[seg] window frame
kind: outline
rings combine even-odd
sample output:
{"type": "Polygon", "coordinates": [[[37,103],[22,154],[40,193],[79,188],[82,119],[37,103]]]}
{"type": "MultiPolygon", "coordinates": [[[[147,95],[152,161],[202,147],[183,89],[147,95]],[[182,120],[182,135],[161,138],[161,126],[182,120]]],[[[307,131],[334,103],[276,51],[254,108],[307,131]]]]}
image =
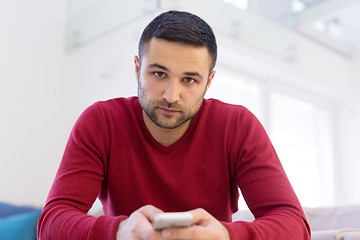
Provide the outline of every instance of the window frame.
{"type": "MultiPolygon", "coordinates": [[[[320,94],[315,91],[296,84],[272,78],[265,78],[250,74],[240,70],[236,70],[225,66],[218,66],[217,72],[225,72],[224,76],[237,76],[248,81],[254,82],[259,88],[259,110],[262,114],[256,114],[260,121],[262,123],[270,138],[272,133],[271,124],[272,126],[271,94],[274,93],[286,96],[310,104],[316,108],[320,108],[324,111],[327,112],[331,133],[329,133],[331,137],[330,142],[331,146],[334,146],[334,127],[335,122],[334,113],[335,111],[334,106],[335,100],[320,94]]],[[[332,156],[332,162],[331,172],[327,172],[325,168],[319,168],[320,180],[320,206],[333,206],[335,203],[335,177],[334,169],[335,165],[334,160],[335,153],[332,151],[330,155],[332,156]]],[[[244,208],[243,199],[239,199],[239,209],[244,208]]],[[[320,158],[320,165],[324,163],[324,157],[320,158]]],[[[216,81],[221,81],[222,76],[217,76],[216,81]]],[[[215,96],[211,96],[220,100],[222,99],[215,96]]],[[[214,89],[212,93],[217,92],[214,89]]],[[[251,111],[254,111],[250,108],[251,111]]]]}

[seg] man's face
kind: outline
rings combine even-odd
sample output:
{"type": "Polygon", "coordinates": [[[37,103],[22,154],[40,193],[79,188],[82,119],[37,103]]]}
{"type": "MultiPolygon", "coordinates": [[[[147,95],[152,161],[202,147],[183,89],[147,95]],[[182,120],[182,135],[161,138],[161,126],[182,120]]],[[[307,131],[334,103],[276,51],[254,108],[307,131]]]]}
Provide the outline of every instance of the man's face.
{"type": "Polygon", "coordinates": [[[140,63],[138,57],[135,57],[136,71],[138,83],[138,95],[140,104],[143,110],[153,123],[162,128],[169,129],[174,129],[189,121],[196,114],[200,107],[204,98],[205,93],[216,71],[209,72],[211,59],[206,47],[195,47],[179,43],[170,42],[160,39],[153,39],[145,46],[145,50],[140,63]]]}

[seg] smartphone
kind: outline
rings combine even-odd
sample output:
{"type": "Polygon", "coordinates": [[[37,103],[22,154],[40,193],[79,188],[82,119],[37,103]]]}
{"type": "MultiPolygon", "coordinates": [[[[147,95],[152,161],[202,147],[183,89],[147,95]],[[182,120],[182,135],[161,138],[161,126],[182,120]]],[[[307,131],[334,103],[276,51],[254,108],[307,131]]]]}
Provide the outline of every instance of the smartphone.
{"type": "Polygon", "coordinates": [[[161,213],[154,216],[154,221],[153,225],[155,230],[161,230],[165,228],[174,227],[187,227],[191,225],[193,217],[191,213],[187,212],[169,212],[165,213],[161,213]]]}

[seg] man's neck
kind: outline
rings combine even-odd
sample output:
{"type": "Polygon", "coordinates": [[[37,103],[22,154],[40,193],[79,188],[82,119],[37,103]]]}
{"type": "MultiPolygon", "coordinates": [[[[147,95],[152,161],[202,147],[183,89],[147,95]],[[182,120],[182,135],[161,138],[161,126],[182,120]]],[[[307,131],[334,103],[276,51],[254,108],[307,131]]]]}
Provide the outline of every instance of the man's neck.
{"type": "Polygon", "coordinates": [[[191,120],[190,120],[186,122],[180,126],[174,129],[168,129],[162,128],[153,123],[153,122],[147,115],[143,110],[143,118],[146,126],[153,138],[161,144],[166,147],[171,145],[180,139],[185,133],[189,127],[191,120]]]}

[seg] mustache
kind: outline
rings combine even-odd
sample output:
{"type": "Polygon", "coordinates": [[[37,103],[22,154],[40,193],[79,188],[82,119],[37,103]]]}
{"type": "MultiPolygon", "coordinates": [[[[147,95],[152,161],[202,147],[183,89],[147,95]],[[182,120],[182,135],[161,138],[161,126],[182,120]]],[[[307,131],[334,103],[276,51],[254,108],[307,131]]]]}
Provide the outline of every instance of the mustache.
{"type": "Polygon", "coordinates": [[[165,107],[171,109],[181,110],[181,106],[179,104],[175,103],[170,103],[165,100],[158,100],[160,101],[156,101],[155,104],[156,105],[159,107],[165,107]]]}

